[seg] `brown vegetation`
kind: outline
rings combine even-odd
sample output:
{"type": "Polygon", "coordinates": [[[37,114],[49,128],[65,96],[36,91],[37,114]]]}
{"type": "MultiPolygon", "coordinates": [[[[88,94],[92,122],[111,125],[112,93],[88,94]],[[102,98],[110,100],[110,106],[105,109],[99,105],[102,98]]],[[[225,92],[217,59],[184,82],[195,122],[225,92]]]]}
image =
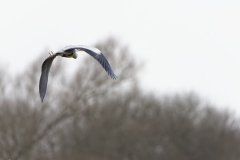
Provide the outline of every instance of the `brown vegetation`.
{"type": "Polygon", "coordinates": [[[238,122],[227,113],[216,111],[213,106],[204,103],[194,94],[172,96],[163,98],[157,95],[144,93],[138,85],[136,76],[140,66],[136,64],[127,47],[122,47],[113,39],[109,39],[102,43],[96,45],[107,57],[118,77],[117,82],[110,79],[98,63],[91,56],[83,60],[73,76],[66,76],[62,67],[60,58],[55,60],[50,73],[48,92],[42,104],[38,92],[38,86],[41,64],[44,58],[35,62],[22,74],[12,78],[2,68],[0,75],[0,159],[23,160],[64,160],[68,159],[75,160],[83,159],[90,160],[160,160],[211,160],[215,159],[222,160],[235,160],[240,159],[240,131],[238,127],[238,122]]]}

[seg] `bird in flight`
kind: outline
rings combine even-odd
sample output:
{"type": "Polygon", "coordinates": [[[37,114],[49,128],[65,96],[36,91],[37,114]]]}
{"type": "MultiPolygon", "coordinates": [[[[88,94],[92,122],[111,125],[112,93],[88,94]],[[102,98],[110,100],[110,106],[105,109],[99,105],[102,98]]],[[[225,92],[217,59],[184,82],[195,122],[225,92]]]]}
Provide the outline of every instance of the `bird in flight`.
{"type": "Polygon", "coordinates": [[[77,52],[82,51],[86,52],[87,53],[97,60],[102,66],[108,74],[112,79],[116,79],[117,77],[114,73],[109,63],[103,54],[99,49],[92,47],[85,46],[81,45],[76,45],[72,46],[68,46],[59,51],[55,53],[51,52],[49,57],[44,61],[42,65],[42,70],[39,85],[39,91],[42,103],[46,93],[48,80],[48,76],[52,63],[55,58],[55,57],[59,56],[68,58],[72,58],[76,59],[77,57],[77,52]]]}

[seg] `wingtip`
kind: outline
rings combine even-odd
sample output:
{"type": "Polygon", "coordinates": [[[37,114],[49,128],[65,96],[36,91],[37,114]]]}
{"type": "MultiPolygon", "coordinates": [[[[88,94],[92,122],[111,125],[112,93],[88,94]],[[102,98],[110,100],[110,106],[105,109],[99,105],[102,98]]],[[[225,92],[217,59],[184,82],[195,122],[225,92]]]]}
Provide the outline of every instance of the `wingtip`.
{"type": "Polygon", "coordinates": [[[41,101],[42,103],[44,98],[45,97],[41,97],[40,95],[41,101]]]}
{"type": "Polygon", "coordinates": [[[115,75],[111,75],[111,77],[113,80],[117,80],[118,77],[115,75]]]}
{"type": "Polygon", "coordinates": [[[45,95],[43,93],[42,94],[40,90],[40,96],[41,102],[43,102],[45,95]]]}

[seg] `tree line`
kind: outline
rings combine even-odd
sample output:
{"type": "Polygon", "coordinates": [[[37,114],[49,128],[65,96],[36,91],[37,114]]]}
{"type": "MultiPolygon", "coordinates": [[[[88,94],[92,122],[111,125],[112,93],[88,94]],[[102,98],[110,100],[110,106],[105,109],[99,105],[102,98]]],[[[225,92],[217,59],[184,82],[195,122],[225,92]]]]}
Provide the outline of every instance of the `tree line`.
{"type": "Polygon", "coordinates": [[[6,68],[1,67],[0,74],[0,159],[23,160],[50,160],[54,159],[63,160],[69,159],[74,160],[82,159],[91,160],[162,160],[211,160],[215,159],[222,160],[231,160],[240,159],[240,138],[239,121],[226,111],[220,111],[210,104],[206,103],[193,93],[178,95],[167,96],[150,93],[146,93],[139,85],[137,76],[142,66],[135,61],[127,46],[123,46],[116,39],[110,38],[96,45],[107,57],[118,77],[117,82],[110,79],[98,63],[91,57],[87,57],[82,61],[70,77],[61,58],[54,61],[50,72],[48,90],[44,103],[41,103],[38,91],[38,87],[41,65],[46,57],[41,57],[34,61],[24,72],[14,76],[9,75],[6,68]]]}

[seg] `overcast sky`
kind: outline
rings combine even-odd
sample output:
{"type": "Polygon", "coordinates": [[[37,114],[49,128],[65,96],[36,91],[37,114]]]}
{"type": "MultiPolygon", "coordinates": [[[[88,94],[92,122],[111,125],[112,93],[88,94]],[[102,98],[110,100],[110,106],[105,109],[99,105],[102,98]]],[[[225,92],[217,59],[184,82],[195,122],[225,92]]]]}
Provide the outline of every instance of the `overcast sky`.
{"type": "Polygon", "coordinates": [[[118,38],[124,44],[128,45],[138,61],[144,61],[145,67],[140,76],[142,86],[147,89],[155,91],[162,94],[180,93],[194,91],[214,104],[225,107],[240,114],[240,5],[240,1],[236,0],[203,0],[199,1],[189,0],[118,0],[120,1],[106,0],[96,1],[88,0],[83,1],[77,0],[69,0],[65,1],[55,0],[43,0],[39,1],[27,0],[18,1],[3,1],[0,6],[0,36],[1,48],[0,59],[1,67],[8,64],[12,73],[17,73],[23,71],[27,64],[33,61],[46,48],[54,52],[66,45],[79,44],[88,45],[92,45],[111,36],[118,38]]]}

